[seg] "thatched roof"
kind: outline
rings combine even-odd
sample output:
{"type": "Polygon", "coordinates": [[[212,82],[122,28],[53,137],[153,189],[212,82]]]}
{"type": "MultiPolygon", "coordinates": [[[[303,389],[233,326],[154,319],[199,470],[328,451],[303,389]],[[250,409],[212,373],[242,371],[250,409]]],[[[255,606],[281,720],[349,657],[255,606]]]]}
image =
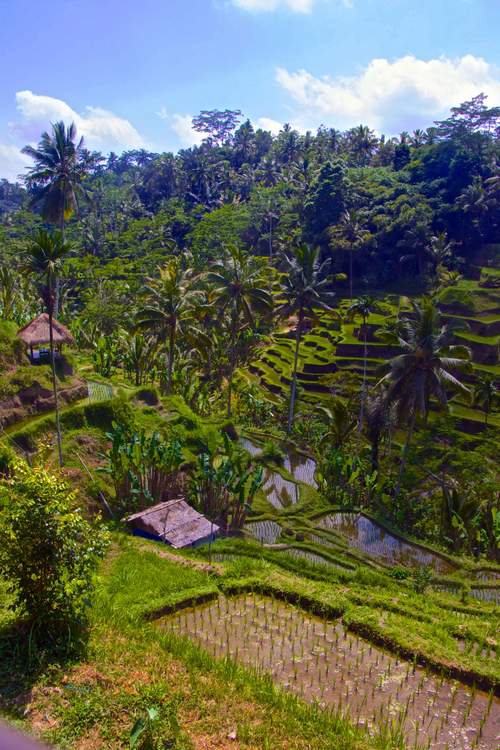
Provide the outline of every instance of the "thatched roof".
{"type": "MultiPolygon", "coordinates": [[[[28,346],[37,346],[49,343],[50,339],[49,322],[49,317],[47,313],[42,313],[16,333],[28,346]]],[[[53,317],[52,326],[54,344],[58,345],[65,343],[71,344],[75,341],[68,329],[53,317]]]]}
{"type": "Polygon", "coordinates": [[[185,499],[179,498],[157,504],[127,518],[126,522],[135,530],[160,539],[166,542],[175,548],[182,548],[203,540],[216,533],[219,529],[217,525],[211,524],[209,520],[186,503],[185,499]]]}

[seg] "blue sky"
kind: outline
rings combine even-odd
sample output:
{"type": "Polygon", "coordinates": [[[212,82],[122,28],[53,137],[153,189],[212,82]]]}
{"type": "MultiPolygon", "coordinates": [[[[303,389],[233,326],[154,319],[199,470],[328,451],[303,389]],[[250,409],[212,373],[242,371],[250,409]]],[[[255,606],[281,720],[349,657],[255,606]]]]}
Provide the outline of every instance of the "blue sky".
{"type": "Polygon", "coordinates": [[[490,95],[490,104],[500,104],[500,59],[498,49],[500,22],[500,0],[247,0],[53,0],[42,5],[38,0],[0,0],[0,175],[12,178],[24,169],[26,161],[18,149],[27,142],[36,142],[41,131],[56,119],[75,120],[89,147],[106,151],[140,147],[171,151],[197,142],[189,123],[193,114],[208,108],[239,108],[256,124],[275,130],[285,121],[303,130],[323,124],[343,129],[362,122],[388,135],[428,125],[452,106],[483,90],[490,95]]]}

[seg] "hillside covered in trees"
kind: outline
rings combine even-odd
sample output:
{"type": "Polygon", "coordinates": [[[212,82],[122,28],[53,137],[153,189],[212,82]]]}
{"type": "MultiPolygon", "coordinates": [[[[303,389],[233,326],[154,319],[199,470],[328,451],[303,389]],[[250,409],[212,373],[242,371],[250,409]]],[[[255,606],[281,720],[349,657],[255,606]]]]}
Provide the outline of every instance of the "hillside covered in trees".
{"type": "Polygon", "coordinates": [[[500,110],[480,94],[426,129],[387,138],[362,125],[343,132],[325,126],[304,135],[285,125],[277,136],[255,127],[237,110],[202,111],[192,122],[203,143],[175,154],[141,150],[105,155],[88,150],[72,123],[57,122],[24,152],[32,163],[18,183],[0,181],[0,592],[0,652],[6,656],[0,675],[0,710],[61,747],[229,747],[392,749],[496,748],[500,522],[498,461],[500,360],[500,110]],[[126,517],[181,497],[210,521],[210,544],[181,551],[127,533],[126,517]]]}

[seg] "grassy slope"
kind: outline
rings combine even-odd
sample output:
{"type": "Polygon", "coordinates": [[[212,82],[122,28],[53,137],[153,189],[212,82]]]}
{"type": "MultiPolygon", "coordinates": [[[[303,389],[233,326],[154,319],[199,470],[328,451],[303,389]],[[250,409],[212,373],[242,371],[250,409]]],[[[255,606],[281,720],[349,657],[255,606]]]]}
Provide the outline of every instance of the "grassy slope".
{"type": "MultiPolygon", "coordinates": [[[[383,740],[367,740],[346,721],[319,711],[275,689],[269,681],[229,662],[216,662],[194,646],[175,638],[143,619],[146,610],[174,604],[186,598],[217,591],[218,581],[205,572],[184,567],[143,550],[146,542],[118,537],[116,548],[105,566],[93,609],[87,658],[69,664],[47,668],[31,680],[26,677],[21,663],[6,641],[9,623],[3,612],[2,655],[0,674],[1,713],[62,748],[117,748],[127,746],[129,732],[136,719],[150,706],[158,706],[163,722],[163,737],[171,737],[174,748],[276,748],[321,750],[333,747],[345,750],[398,747],[383,740]],[[180,724],[179,732],[175,731],[175,718],[180,724]],[[237,739],[227,739],[235,731],[237,739]]],[[[227,584],[236,579],[232,576],[226,575],[227,584]]]]}
{"type": "Polygon", "coordinates": [[[334,616],[342,614],[348,627],[392,648],[455,671],[466,671],[499,684],[498,661],[480,655],[484,644],[492,641],[498,631],[498,609],[477,602],[461,606],[444,595],[419,595],[397,582],[362,570],[349,579],[312,580],[313,567],[301,565],[301,574],[285,570],[256,556],[217,566],[218,570],[193,562],[195,569],[175,562],[187,561],[181,554],[162,557],[164,546],[115,534],[115,546],[104,566],[92,613],[87,657],[67,664],[47,667],[28,679],[18,654],[8,646],[10,618],[0,607],[1,638],[0,705],[3,714],[63,748],[116,748],[126,746],[132,725],[148,706],[159,706],[164,723],[164,732],[174,737],[175,716],[181,725],[173,748],[276,748],[321,750],[333,747],[345,750],[401,747],[383,738],[367,740],[343,719],[321,712],[274,688],[268,680],[229,662],[217,662],[196,647],[165,632],[144,616],[201,597],[250,587],[300,602],[303,607],[334,616]],[[459,637],[468,645],[463,652],[459,647],[459,637]],[[229,741],[227,736],[235,731],[238,739],[229,741]]]}

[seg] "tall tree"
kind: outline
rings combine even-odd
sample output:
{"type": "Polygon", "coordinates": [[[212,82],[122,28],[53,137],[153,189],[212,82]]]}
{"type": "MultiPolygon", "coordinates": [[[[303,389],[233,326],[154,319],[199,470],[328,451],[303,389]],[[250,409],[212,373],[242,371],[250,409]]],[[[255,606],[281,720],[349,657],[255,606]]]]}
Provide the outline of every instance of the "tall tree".
{"type": "Polygon", "coordinates": [[[386,403],[390,406],[395,405],[397,419],[400,424],[407,422],[407,435],[401,461],[395,496],[398,498],[416,421],[418,414],[427,420],[432,398],[439,408],[447,408],[448,402],[447,389],[457,389],[469,394],[468,388],[456,377],[456,373],[466,366],[470,357],[470,352],[466,347],[452,345],[453,326],[441,323],[439,312],[431,298],[424,298],[421,303],[411,301],[413,316],[403,318],[397,337],[397,342],[404,352],[391,360],[389,364],[389,373],[383,377],[379,384],[387,384],[386,403]]]}
{"type": "Polygon", "coordinates": [[[483,376],[478,378],[474,386],[474,403],[482,408],[485,416],[485,423],[487,426],[489,415],[498,399],[498,390],[494,376],[483,376]]]}
{"type": "Polygon", "coordinates": [[[206,135],[210,141],[219,146],[228,140],[240,121],[242,112],[239,110],[229,110],[227,109],[223,111],[215,109],[216,110],[202,110],[199,115],[193,118],[192,123],[193,129],[206,135]]]}
{"type": "MultiPolygon", "coordinates": [[[[90,168],[96,161],[97,157],[90,154],[84,147],[83,137],[77,141],[77,132],[74,122],[67,129],[63,121],[52,124],[52,134],[43,131],[37,148],[27,144],[21,151],[32,158],[36,164],[29,170],[25,179],[26,183],[34,192],[34,200],[42,205],[42,215],[44,219],[58,226],[62,236],[60,241],[64,244],[65,223],[78,209],[78,203],[81,192],[81,183],[90,168]]],[[[58,315],[59,301],[59,285],[56,281],[54,313],[58,315]]]]}
{"type": "Polygon", "coordinates": [[[62,440],[60,422],[58,392],[55,366],[53,332],[53,324],[56,281],[58,277],[63,259],[67,256],[71,249],[70,245],[64,241],[61,232],[56,231],[52,234],[44,230],[40,230],[27,250],[25,267],[27,271],[42,280],[41,292],[48,316],[49,326],[50,357],[55,408],[59,465],[63,466],[62,440]]]}
{"type": "Polygon", "coordinates": [[[361,211],[354,209],[343,211],[338,225],[332,227],[330,231],[331,243],[334,247],[340,241],[341,245],[346,244],[349,252],[349,290],[351,303],[353,298],[353,257],[354,253],[370,235],[365,222],[365,216],[361,211]]]}
{"type": "Polygon", "coordinates": [[[297,373],[300,345],[305,322],[309,318],[313,318],[316,310],[323,310],[332,311],[331,304],[334,297],[329,276],[330,260],[320,263],[319,256],[319,249],[307,245],[303,245],[294,250],[290,255],[284,255],[285,270],[286,274],[282,283],[283,303],[278,310],[280,316],[286,318],[296,316],[295,344],[287,432],[291,431],[294,418],[297,387],[297,373]]]}
{"type": "Polygon", "coordinates": [[[195,300],[199,293],[193,286],[192,275],[182,270],[178,259],[172,259],[164,266],[158,268],[158,276],[154,278],[149,278],[145,290],[145,303],[138,311],[136,317],[136,326],[138,330],[149,332],[155,335],[159,343],[168,342],[167,347],[166,376],[164,380],[164,391],[168,393],[172,391],[172,384],[176,345],[179,332],[185,332],[188,327],[190,334],[195,334],[195,326],[187,323],[193,323],[192,311],[195,300]]]}
{"type": "Polygon", "coordinates": [[[335,163],[325,162],[311,184],[304,203],[304,214],[306,235],[309,241],[318,244],[324,243],[326,230],[331,226],[338,223],[345,209],[349,191],[349,185],[346,175],[345,166],[342,161],[336,159],[335,163]]]}
{"type": "Polygon", "coordinates": [[[224,262],[216,264],[213,271],[208,272],[205,277],[208,283],[213,285],[215,302],[219,309],[220,321],[227,319],[229,342],[229,365],[227,399],[227,416],[231,417],[232,382],[236,366],[239,335],[243,328],[249,327],[254,329],[257,313],[268,313],[272,308],[272,298],[266,287],[263,274],[263,266],[258,260],[251,256],[247,256],[241,249],[235,246],[228,246],[224,262]]]}
{"type": "Polygon", "coordinates": [[[367,321],[370,315],[376,312],[379,308],[374,297],[367,296],[362,296],[350,305],[347,311],[349,317],[361,316],[362,320],[362,326],[364,347],[363,350],[363,374],[358,425],[358,434],[361,434],[364,417],[364,412],[366,397],[366,382],[367,360],[367,340],[368,332],[367,321]]]}

